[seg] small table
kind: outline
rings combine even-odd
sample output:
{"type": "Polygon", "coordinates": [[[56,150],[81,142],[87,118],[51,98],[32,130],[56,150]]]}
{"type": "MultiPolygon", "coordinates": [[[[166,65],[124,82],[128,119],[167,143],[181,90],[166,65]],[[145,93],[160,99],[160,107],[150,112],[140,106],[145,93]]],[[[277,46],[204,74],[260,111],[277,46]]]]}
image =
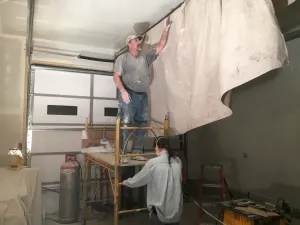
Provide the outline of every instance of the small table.
{"type": "MultiPolygon", "coordinates": [[[[237,200],[220,202],[217,204],[222,207],[224,211],[223,223],[227,225],[262,225],[266,224],[271,225],[285,225],[285,221],[283,217],[277,213],[264,210],[258,208],[254,205],[244,206],[237,206],[234,202],[236,203],[240,201],[251,200],[247,199],[239,199],[241,200],[237,200]]],[[[257,203],[257,205],[262,205],[257,203]]]]}

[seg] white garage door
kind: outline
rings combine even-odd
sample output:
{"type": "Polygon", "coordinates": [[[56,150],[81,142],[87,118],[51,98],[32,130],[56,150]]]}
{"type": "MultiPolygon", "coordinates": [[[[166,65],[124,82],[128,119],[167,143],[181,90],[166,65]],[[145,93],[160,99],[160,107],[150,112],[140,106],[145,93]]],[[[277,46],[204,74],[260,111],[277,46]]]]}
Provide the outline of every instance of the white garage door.
{"type": "Polygon", "coordinates": [[[93,124],[100,125],[107,125],[115,123],[118,104],[117,99],[117,90],[113,82],[112,73],[106,72],[96,72],[77,70],[69,70],[50,67],[41,67],[33,66],[33,70],[31,75],[29,114],[29,125],[27,150],[28,156],[28,164],[32,167],[40,169],[42,182],[45,184],[55,183],[59,181],[59,169],[64,160],[65,153],[79,153],[81,149],[81,140],[86,118],[93,124]]]}

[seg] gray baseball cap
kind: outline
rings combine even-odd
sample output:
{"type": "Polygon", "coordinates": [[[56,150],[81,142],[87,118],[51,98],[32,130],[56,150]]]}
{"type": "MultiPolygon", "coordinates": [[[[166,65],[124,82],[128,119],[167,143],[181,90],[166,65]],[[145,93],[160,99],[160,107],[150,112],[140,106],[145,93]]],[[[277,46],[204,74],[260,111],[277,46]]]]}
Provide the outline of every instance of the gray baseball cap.
{"type": "Polygon", "coordinates": [[[132,40],[137,38],[141,40],[143,38],[142,35],[129,35],[126,40],[126,45],[128,45],[128,43],[132,40]]]}

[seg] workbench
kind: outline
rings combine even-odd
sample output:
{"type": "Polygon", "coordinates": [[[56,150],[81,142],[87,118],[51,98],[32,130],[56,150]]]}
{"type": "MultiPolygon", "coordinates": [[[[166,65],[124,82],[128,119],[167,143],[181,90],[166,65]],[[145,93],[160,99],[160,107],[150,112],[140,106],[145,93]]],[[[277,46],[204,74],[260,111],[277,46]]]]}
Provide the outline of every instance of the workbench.
{"type": "Polygon", "coordinates": [[[223,217],[223,223],[227,225],[268,225],[285,225],[285,221],[283,217],[281,215],[274,211],[268,211],[261,209],[260,209],[256,206],[261,206],[261,204],[255,203],[253,205],[245,206],[239,206],[232,203],[236,203],[240,201],[251,201],[253,200],[245,199],[241,199],[237,200],[220,202],[217,204],[222,207],[224,216],[223,217]]]}

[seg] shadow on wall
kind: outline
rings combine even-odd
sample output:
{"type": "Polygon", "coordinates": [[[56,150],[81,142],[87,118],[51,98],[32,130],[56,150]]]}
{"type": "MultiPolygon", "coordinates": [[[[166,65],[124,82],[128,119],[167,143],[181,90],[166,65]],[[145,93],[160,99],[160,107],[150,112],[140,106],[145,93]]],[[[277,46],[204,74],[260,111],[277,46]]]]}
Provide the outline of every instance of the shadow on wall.
{"type": "Polygon", "coordinates": [[[282,196],[295,207],[300,207],[300,199],[299,195],[300,187],[300,166],[299,162],[300,152],[299,150],[300,142],[299,136],[300,132],[300,106],[299,102],[300,96],[300,79],[299,75],[300,71],[299,59],[300,55],[300,40],[288,44],[291,63],[289,67],[284,68],[272,71],[252,81],[233,90],[232,97],[232,105],[233,115],[225,119],[210,124],[189,132],[189,173],[193,175],[192,179],[200,176],[200,168],[199,163],[216,163],[223,164],[228,184],[233,188],[245,191],[252,191],[267,195],[275,199],[282,196]]]}
{"type": "MultiPolygon", "coordinates": [[[[238,177],[239,175],[239,171],[237,165],[237,159],[234,157],[226,156],[226,154],[223,154],[223,150],[226,151],[226,149],[223,149],[222,144],[218,140],[220,136],[208,125],[202,127],[189,132],[188,147],[189,171],[190,179],[200,179],[201,164],[219,164],[223,165],[224,175],[228,183],[234,184],[234,187],[239,188],[241,187],[238,177]],[[199,146],[198,153],[200,153],[199,157],[194,157],[194,152],[190,152],[190,149],[196,147],[194,146],[199,146]],[[199,139],[193,139],[195,136],[194,132],[198,132],[198,136],[202,137],[199,139]]],[[[209,179],[211,178],[216,181],[219,179],[218,175],[216,176],[217,171],[205,170],[205,177],[209,179]]]]}

